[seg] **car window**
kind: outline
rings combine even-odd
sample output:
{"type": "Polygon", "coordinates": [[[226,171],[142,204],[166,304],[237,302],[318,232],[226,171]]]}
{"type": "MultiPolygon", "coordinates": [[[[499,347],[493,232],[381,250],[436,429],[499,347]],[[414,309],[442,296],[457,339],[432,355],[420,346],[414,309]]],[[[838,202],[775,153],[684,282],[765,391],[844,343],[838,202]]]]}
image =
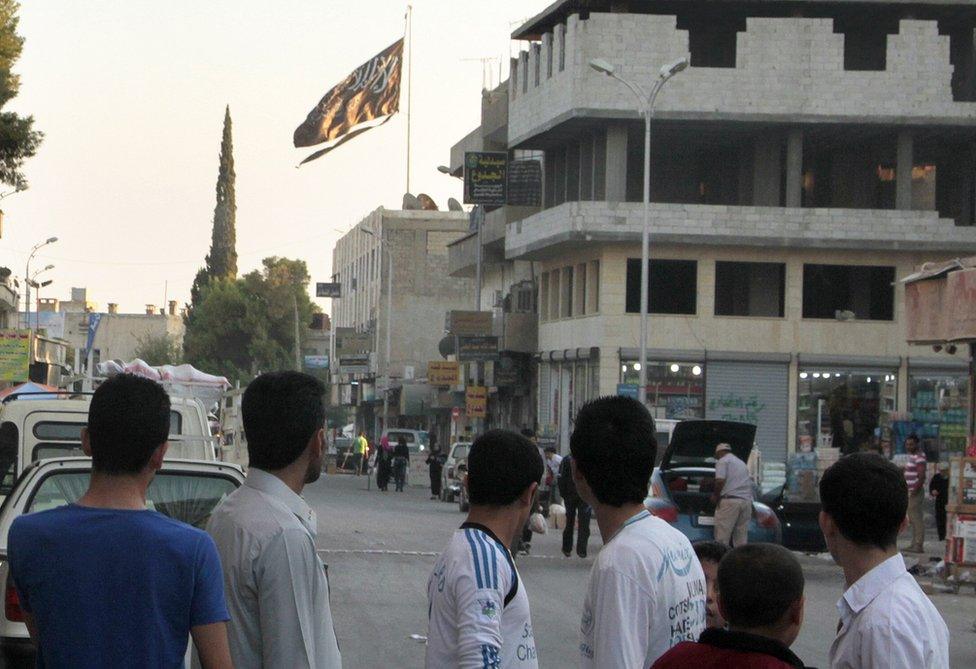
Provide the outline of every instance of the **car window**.
{"type": "Polygon", "coordinates": [[[59,443],[39,443],[34,446],[32,453],[32,461],[50,458],[77,456],[83,456],[84,454],[80,443],[61,442],[59,443]]]}
{"type": "Polygon", "coordinates": [[[183,418],[181,414],[174,410],[170,410],[170,418],[169,435],[178,435],[182,434],[182,422],[183,418]]]}
{"type": "Polygon", "coordinates": [[[409,446],[415,442],[413,433],[401,432],[389,432],[388,435],[389,440],[392,444],[398,442],[399,438],[403,437],[409,446]]]}
{"type": "Polygon", "coordinates": [[[0,495],[7,495],[11,492],[16,476],[18,454],[19,430],[15,423],[7,421],[0,424],[0,495]]]}
{"type": "MultiPolygon", "coordinates": [[[[212,511],[237,485],[235,481],[228,477],[210,474],[170,473],[162,472],[156,475],[147,491],[147,508],[190,525],[203,529],[212,511]]],[[[25,510],[25,514],[54,508],[75,502],[86,492],[90,478],[90,472],[71,472],[64,471],[50,473],[39,483],[25,510]]]]}
{"type": "Polygon", "coordinates": [[[81,431],[87,425],[83,422],[42,421],[37,423],[33,427],[33,436],[40,440],[51,440],[81,442],[81,431]]]}
{"type": "Polygon", "coordinates": [[[458,445],[454,447],[452,457],[456,460],[462,458],[466,458],[468,453],[468,445],[458,445]]]}

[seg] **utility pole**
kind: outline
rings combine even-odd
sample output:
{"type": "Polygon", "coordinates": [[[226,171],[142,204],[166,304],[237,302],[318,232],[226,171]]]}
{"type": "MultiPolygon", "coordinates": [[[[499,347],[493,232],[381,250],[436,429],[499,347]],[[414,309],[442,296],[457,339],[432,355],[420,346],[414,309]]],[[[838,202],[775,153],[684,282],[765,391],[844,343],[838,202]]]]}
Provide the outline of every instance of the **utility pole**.
{"type": "Polygon", "coordinates": [[[297,295],[293,295],[294,328],[294,344],[295,366],[296,371],[302,372],[302,362],[300,344],[299,313],[297,302],[297,295]]]}

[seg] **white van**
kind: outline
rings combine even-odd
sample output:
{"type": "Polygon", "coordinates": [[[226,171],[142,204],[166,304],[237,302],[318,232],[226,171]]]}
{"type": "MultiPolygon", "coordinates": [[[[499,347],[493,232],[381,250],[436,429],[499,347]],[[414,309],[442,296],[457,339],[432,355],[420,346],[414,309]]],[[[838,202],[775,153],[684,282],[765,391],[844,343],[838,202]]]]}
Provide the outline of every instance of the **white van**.
{"type": "MultiPolygon", "coordinates": [[[[65,393],[54,398],[31,397],[25,394],[8,396],[0,404],[0,497],[7,495],[15,480],[30,463],[47,458],[83,455],[81,448],[81,430],[87,424],[91,395],[65,393]]],[[[211,435],[205,408],[199,399],[181,397],[171,397],[169,448],[167,458],[193,459],[211,461],[216,460],[214,439],[211,435]]]]}

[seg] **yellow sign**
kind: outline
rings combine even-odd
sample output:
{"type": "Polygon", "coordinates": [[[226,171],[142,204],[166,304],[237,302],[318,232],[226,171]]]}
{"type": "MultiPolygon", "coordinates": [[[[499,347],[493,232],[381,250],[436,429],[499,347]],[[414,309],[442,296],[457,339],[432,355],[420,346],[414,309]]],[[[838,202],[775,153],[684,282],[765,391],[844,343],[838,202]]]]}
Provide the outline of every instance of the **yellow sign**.
{"type": "Polygon", "coordinates": [[[468,386],[466,390],[465,398],[466,414],[469,418],[486,418],[487,412],[487,401],[488,397],[487,388],[483,386],[468,386]]]}
{"type": "Polygon", "coordinates": [[[0,330],[0,381],[29,381],[30,352],[30,330],[0,330]]]}
{"type": "Polygon", "coordinates": [[[455,361],[429,361],[427,368],[427,381],[430,386],[457,386],[460,382],[459,363],[455,361]]]}

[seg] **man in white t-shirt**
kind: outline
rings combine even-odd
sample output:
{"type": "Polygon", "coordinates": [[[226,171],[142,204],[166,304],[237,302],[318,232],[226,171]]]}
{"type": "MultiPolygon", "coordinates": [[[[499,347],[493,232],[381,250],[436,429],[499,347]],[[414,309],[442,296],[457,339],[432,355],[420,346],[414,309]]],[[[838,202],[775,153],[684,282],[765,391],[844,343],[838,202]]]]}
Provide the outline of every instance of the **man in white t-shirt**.
{"type": "Polygon", "coordinates": [[[510,550],[529,516],[543,471],[543,463],[536,446],[523,436],[505,430],[491,430],[475,440],[468,455],[467,485],[470,509],[467,519],[454,534],[436,563],[428,583],[429,619],[426,665],[428,669],[452,668],[473,669],[536,669],[538,664],[527,593],[516,568],[510,550]]]}
{"type": "Polygon", "coordinates": [[[715,516],[715,540],[726,545],[742,546],[747,543],[749,523],[752,517],[753,491],[753,483],[746,463],[732,453],[732,447],[727,443],[719,443],[715,450],[716,463],[715,470],[715,488],[711,501],[716,505],[715,516]]]}
{"type": "Polygon", "coordinates": [[[572,474],[579,496],[592,507],[604,544],[592,568],[581,620],[580,667],[584,669],[645,669],[670,648],[682,641],[696,641],[706,625],[706,589],[703,571],[688,539],[664,521],[651,515],[643,505],[656,454],[655,423],[645,407],[629,397],[599,398],[581,407],[570,442],[572,474]]]}

